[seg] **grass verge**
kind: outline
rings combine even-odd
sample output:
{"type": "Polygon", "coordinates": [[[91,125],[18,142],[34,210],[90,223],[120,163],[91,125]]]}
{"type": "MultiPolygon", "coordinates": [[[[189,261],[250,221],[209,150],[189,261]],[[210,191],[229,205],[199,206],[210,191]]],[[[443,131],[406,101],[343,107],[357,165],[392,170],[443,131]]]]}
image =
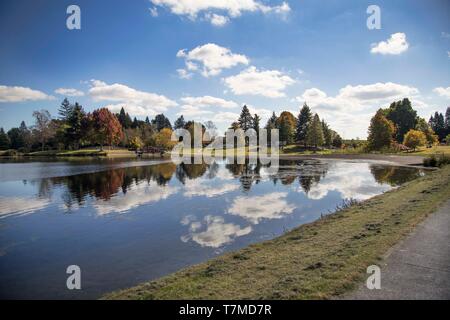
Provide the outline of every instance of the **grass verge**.
{"type": "Polygon", "coordinates": [[[106,299],[326,299],[343,293],[355,287],[364,278],[367,265],[376,264],[389,249],[411,231],[414,227],[446,200],[450,198],[450,165],[388,192],[330,215],[313,223],[301,226],[275,239],[252,245],[248,247],[188,268],[154,281],[145,283],[132,288],[111,293],[105,296],[106,299]]]}

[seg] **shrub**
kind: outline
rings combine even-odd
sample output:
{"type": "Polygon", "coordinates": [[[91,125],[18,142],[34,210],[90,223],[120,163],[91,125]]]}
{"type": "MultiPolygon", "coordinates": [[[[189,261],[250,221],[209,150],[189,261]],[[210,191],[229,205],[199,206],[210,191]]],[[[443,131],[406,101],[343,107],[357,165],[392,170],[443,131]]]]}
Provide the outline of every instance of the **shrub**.
{"type": "Polygon", "coordinates": [[[424,159],[423,161],[423,165],[426,167],[442,167],[442,166],[450,164],[450,156],[443,154],[439,154],[441,155],[431,155],[431,156],[424,159]]]}

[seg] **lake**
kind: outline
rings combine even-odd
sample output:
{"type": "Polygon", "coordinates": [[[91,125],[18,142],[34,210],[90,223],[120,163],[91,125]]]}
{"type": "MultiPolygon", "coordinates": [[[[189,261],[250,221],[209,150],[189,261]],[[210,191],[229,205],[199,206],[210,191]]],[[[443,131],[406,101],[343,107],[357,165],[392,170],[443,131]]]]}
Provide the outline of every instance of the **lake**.
{"type": "Polygon", "coordinates": [[[95,160],[82,159],[75,161],[40,160],[36,161],[1,161],[0,166],[0,298],[21,299],[51,298],[70,299],[97,298],[107,292],[128,287],[169,274],[181,268],[207,260],[223,253],[276,237],[299,225],[311,222],[332,211],[346,199],[364,200],[387,191],[424,174],[423,170],[410,167],[400,167],[368,161],[318,160],[280,161],[280,170],[274,176],[263,165],[241,165],[229,164],[224,161],[208,165],[177,165],[163,161],[95,160]],[[81,268],[82,290],[67,290],[66,285],[66,268],[70,265],[77,265],[81,268]]]}

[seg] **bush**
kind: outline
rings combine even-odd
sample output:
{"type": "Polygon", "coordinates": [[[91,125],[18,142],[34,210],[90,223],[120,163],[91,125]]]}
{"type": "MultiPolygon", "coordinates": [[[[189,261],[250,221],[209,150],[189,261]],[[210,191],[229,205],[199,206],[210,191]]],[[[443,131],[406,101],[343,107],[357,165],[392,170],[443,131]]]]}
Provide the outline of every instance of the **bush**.
{"type": "Polygon", "coordinates": [[[426,167],[442,167],[442,166],[450,164],[450,156],[443,154],[439,154],[441,155],[431,155],[431,156],[424,159],[423,161],[423,165],[426,167]]]}
{"type": "Polygon", "coordinates": [[[19,152],[18,151],[13,149],[9,149],[9,150],[0,151],[0,156],[5,157],[14,157],[19,156],[19,152]]]}

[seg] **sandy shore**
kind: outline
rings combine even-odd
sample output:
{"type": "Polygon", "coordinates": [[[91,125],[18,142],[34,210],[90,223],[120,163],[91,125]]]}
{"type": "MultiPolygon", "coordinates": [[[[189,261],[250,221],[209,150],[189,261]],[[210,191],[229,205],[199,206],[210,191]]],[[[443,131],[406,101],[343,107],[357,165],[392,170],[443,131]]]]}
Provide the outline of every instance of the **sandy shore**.
{"type": "Polygon", "coordinates": [[[316,159],[333,159],[356,160],[361,160],[382,161],[394,163],[398,165],[407,166],[422,166],[424,156],[402,156],[394,155],[372,154],[332,154],[322,155],[318,154],[316,155],[310,154],[312,155],[280,155],[280,159],[293,160],[316,159]]]}

